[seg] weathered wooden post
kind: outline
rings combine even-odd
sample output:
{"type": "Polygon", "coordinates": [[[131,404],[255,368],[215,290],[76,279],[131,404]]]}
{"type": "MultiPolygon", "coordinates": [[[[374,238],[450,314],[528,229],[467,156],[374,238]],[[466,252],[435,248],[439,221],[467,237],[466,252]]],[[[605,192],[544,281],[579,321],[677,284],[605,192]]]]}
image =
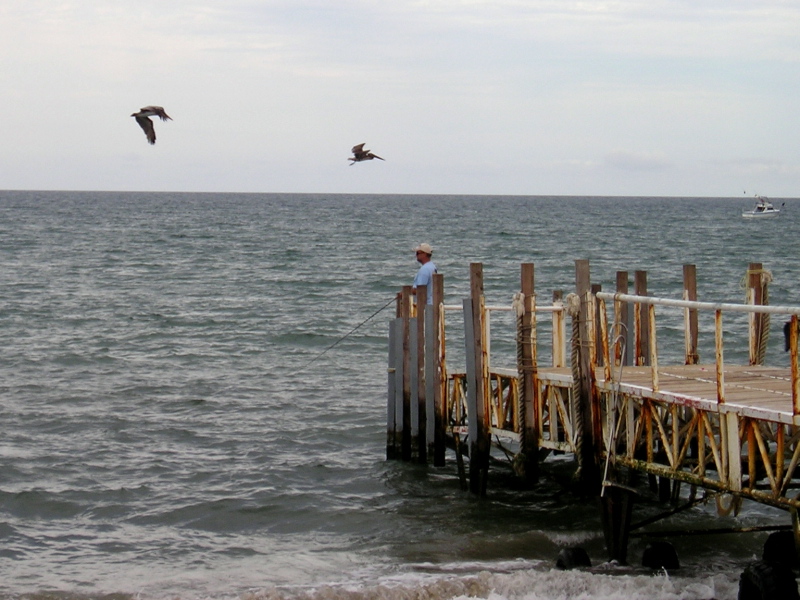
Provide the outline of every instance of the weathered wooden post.
{"type": "MultiPolygon", "coordinates": [[[[398,424],[396,413],[398,401],[398,388],[402,389],[402,319],[396,318],[389,323],[389,343],[388,354],[387,427],[386,457],[390,460],[397,458],[400,446],[396,439],[398,424]]],[[[397,311],[399,315],[402,294],[397,294],[397,311]]],[[[399,401],[402,402],[402,394],[400,393],[399,401]]]]}
{"type": "Polygon", "coordinates": [[[647,304],[648,330],[649,334],[648,347],[648,363],[651,368],[651,387],[654,392],[657,392],[659,388],[658,363],[657,342],[655,311],[655,304],[647,304]]]}
{"type": "MultiPolygon", "coordinates": [[[[749,313],[748,317],[749,327],[749,355],[750,365],[763,365],[766,355],[767,343],[769,335],[770,315],[765,313],[749,313]]],[[[768,305],[768,287],[770,276],[768,272],[764,271],[762,263],[750,263],[748,270],[748,280],[746,298],[746,303],[754,305],[768,305]]]]}
{"type": "MultiPolygon", "coordinates": [[[[792,395],[793,413],[795,416],[800,414],[800,369],[798,365],[798,325],[800,322],[797,315],[791,315],[789,323],[789,347],[791,366],[790,370],[792,383],[791,386],[792,395]]],[[[791,512],[796,552],[800,559],[800,515],[796,509],[792,509],[791,512]]]]}
{"type": "MultiPolygon", "coordinates": [[[[599,335],[596,334],[593,355],[595,358],[597,366],[605,366],[603,362],[603,358],[602,341],[599,335]]],[[[593,302],[594,308],[593,314],[591,318],[593,323],[595,324],[599,323],[599,306],[597,302],[593,302]]],[[[591,284],[590,288],[591,290],[592,298],[594,298],[598,292],[602,292],[602,288],[601,284],[591,284]]]]}
{"type": "Polygon", "coordinates": [[[627,554],[634,496],[632,492],[622,487],[607,486],[601,499],[602,519],[607,552],[610,560],[614,560],[623,565],[627,564],[627,554]]]}
{"type": "Polygon", "coordinates": [[[416,319],[416,402],[415,410],[416,420],[415,436],[412,445],[412,455],[416,457],[418,462],[427,464],[427,415],[425,366],[426,358],[426,317],[430,307],[427,303],[427,286],[419,286],[416,291],[416,304],[417,308],[416,319]]]}
{"type": "Polygon", "coordinates": [[[576,260],[576,292],[580,300],[580,311],[578,317],[578,352],[577,356],[579,380],[577,388],[578,392],[576,407],[578,454],[580,482],[585,491],[600,489],[598,458],[600,451],[601,438],[595,436],[596,428],[602,428],[599,405],[595,397],[596,390],[592,360],[592,356],[596,341],[593,333],[593,327],[590,321],[594,315],[594,306],[591,300],[591,286],[588,260],[576,260]]]}
{"type": "MultiPolygon", "coordinates": [[[[699,334],[698,319],[698,313],[697,309],[686,308],[684,313],[685,325],[685,364],[690,365],[698,364],[699,360],[698,347],[699,334]]],[[[683,266],[683,276],[684,286],[683,299],[689,301],[697,301],[697,293],[696,266],[692,264],[687,264],[683,266]]]]}
{"type": "MultiPolygon", "coordinates": [[[[607,480],[600,481],[600,463],[603,454],[602,401],[596,385],[595,368],[599,362],[593,352],[589,352],[589,357],[581,357],[581,395],[588,388],[592,426],[591,443],[593,447],[594,484],[588,480],[589,485],[596,485],[600,492],[600,503],[605,542],[609,558],[623,564],[627,564],[627,550],[634,497],[625,485],[628,481],[619,481],[621,476],[612,462],[607,474],[607,480]],[[584,371],[588,358],[588,372],[584,371]]],[[[588,260],[585,265],[579,265],[576,276],[578,292],[582,299],[581,314],[587,311],[587,316],[595,322],[586,330],[587,342],[583,342],[585,332],[581,331],[581,348],[587,348],[610,358],[607,339],[600,339],[599,334],[607,335],[606,314],[600,312],[601,306],[593,301],[596,293],[600,291],[599,285],[591,286],[590,293],[586,294],[589,278],[588,260]]],[[[623,341],[627,338],[627,305],[615,307],[615,353],[613,361],[616,365],[625,364],[628,344],[623,341]]],[[[616,282],[617,293],[626,293],[628,282],[627,272],[618,272],[616,282]]],[[[617,410],[609,406],[607,411],[613,419],[617,410]]],[[[611,364],[605,364],[606,376],[610,374],[611,364]]],[[[616,450],[610,446],[606,450],[612,457],[616,450]]],[[[633,420],[628,417],[627,424],[633,420]]]]}
{"type": "MultiPolygon", "coordinates": [[[[636,303],[634,307],[634,364],[638,366],[644,366],[649,365],[649,321],[647,313],[647,305],[636,303]]],[[[647,272],[639,270],[634,272],[634,295],[647,296],[647,272]]]]}
{"type": "MultiPolygon", "coordinates": [[[[564,367],[567,365],[566,334],[566,315],[564,310],[557,310],[552,313],[552,366],[556,368],[564,367]]],[[[554,290],[553,295],[553,308],[564,308],[563,290],[554,290]]]]}
{"type": "Polygon", "coordinates": [[[411,381],[412,377],[411,358],[411,306],[412,286],[404,286],[401,293],[400,314],[399,316],[402,320],[402,402],[400,406],[402,411],[401,426],[401,459],[410,460],[412,455],[411,444],[411,381]]]}
{"type": "Polygon", "coordinates": [[[482,496],[486,494],[490,448],[490,409],[488,401],[488,383],[485,329],[485,307],[482,264],[473,262],[470,266],[470,298],[463,300],[464,309],[467,385],[467,405],[469,433],[469,486],[472,493],[482,496]]]}
{"type": "MultiPolygon", "coordinates": [[[[699,336],[698,309],[684,308],[684,317],[685,359],[685,365],[694,365],[699,364],[699,354],[698,350],[699,336]]],[[[697,282],[696,265],[686,263],[683,267],[683,300],[695,302],[698,300],[697,291],[697,282]]],[[[692,457],[699,458],[701,450],[700,445],[703,444],[703,453],[705,443],[702,431],[702,426],[698,425],[697,434],[690,440],[689,452],[692,457]]],[[[682,411],[683,418],[687,419],[687,411],[685,407],[682,411]]],[[[673,488],[673,495],[679,487],[677,481],[673,488]]]]}
{"type": "MultiPolygon", "coordinates": [[[[617,366],[631,364],[632,344],[629,303],[620,301],[619,306],[615,306],[614,339],[614,365],[617,366]]],[[[629,290],[628,271],[618,271],[616,274],[616,293],[628,294],[629,290]]]]}
{"type": "MultiPolygon", "coordinates": [[[[793,412],[794,416],[800,415],[800,366],[798,363],[798,336],[798,325],[800,322],[798,315],[791,315],[789,323],[789,345],[790,359],[791,385],[793,412]]],[[[800,548],[797,549],[800,553],[800,548]]]]}
{"type": "Polygon", "coordinates": [[[537,378],[536,327],[534,273],[534,264],[524,262],[521,266],[521,298],[522,302],[521,313],[517,320],[517,343],[518,371],[521,384],[520,396],[521,430],[520,448],[522,476],[527,482],[535,482],[538,477],[538,425],[539,403],[537,378]]]}
{"type": "Polygon", "coordinates": [[[445,365],[442,306],[444,302],[444,287],[443,274],[433,274],[433,301],[426,313],[426,359],[425,363],[427,430],[428,454],[432,456],[434,466],[444,466],[446,453],[447,401],[445,390],[445,365]]]}
{"type": "MultiPolygon", "coordinates": [[[[630,302],[615,301],[614,306],[614,356],[613,360],[614,368],[631,365],[634,361],[633,342],[632,311],[630,302]]],[[[633,448],[635,433],[635,415],[630,403],[625,411],[626,448],[633,448]]],[[[629,276],[627,271],[616,271],[616,293],[623,294],[629,294],[629,276]]]]}

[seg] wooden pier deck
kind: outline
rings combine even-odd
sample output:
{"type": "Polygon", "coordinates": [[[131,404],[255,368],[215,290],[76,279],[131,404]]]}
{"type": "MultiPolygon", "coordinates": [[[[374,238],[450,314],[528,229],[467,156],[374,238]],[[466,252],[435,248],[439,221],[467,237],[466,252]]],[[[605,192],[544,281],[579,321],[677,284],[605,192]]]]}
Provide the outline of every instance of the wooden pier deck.
{"type": "Polygon", "coordinates": [[[637,470],[671,483],[672,497],[682,482],[701,489],[736,510],[745,499],[790,511],[796,535],[800,540],[800,471],[800,368],[798,364],[798,306],[768,306],[766,290],[769,280],[759,263],[750,264],[746,303],[724,304],[697,301],[695,266],[685,265],[682,299],[648,297],[645,272],[635,272],[633,294],[628,293],[628,273],[617,272],[616,293],[606,293],[590,283],[588,261],[576,261],[575,294],[554,294],[553,305],[537,305],[531,264],[522,264],[520,289],[510,306],[488,306],[483,295],[482,265],[471,265],[470,294],[460,305],[445,305],[443,276],[435,275],[433,305],[426,303],[426,290],[419,290],[416,302],[407,287],[398,296],[397,316],[390,329],[387,457],[444,465],[446,448],[455,448],[459,469],[473,493],[485,495],[492,441],[501,442],[506,453],[513,442],[515,472],[531,482],[537,480],[542,458],[553,450],[574,455],[582,484],[601,498],[609,557],[625,562],[633,490],[629,487],[630,474],[637,470]],[[679,308],[683,315],[683,364],[666,364],[660,359],[656,307],[679,308]],[[723,314],[748,313],[748,365],[723,361],[725,342],[723,314]],[[494,310],[514,313],[516,354],[511,361],[500,359],[492,349],[490,319],[494,310]],[[764,365],[770,314],[788,319],[789,368],[764,365]],[[465,365],[454,368],[448,364],[447,311],[459,311],[463,317],[465,365]],[[711,362],[700,362],[698,313],[712,312],[714,324],[714,355],[711,362]],[[546,366],[541,355],[544,339],[551,355],[546,366]],[[546,319],[551,329],[544,337],[540,331],[546,319]]]}
{"type": "MultiPolygon", "coordinates": [[[[617,369],[613,380],[603,381],[603,368],[596,368],[597,385],[605,393],[618,392],[626,396],[651,398],[662,401],[711,411],[734,412],[748,417],[762,419],[788,425],[800,425],[800,417],[793,414],[791,369],[786,368],[751,365],[725,365],[723,369],[726,393],[723,405],[717,403],[717,386],[714,364],[706,365],[683,365],[661,366],[658,370],[658,388],[654,390],[652,384],[652,373],[650,367],[637,367],[625,366],[617,369]]],[[[569,388],[572,384],[572,374],[569,368],[547,368],[539,370],[538,377],[544,385],[558,385],[569,388]]]]}

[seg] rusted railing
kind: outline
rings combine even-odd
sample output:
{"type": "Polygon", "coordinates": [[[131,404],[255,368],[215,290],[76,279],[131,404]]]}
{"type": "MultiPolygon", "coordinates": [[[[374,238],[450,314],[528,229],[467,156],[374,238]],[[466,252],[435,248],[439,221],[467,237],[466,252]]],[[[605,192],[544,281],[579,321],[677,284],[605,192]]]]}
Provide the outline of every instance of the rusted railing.
{"type": "MultiPolygon", "coordinates": [[[[658,373],[658,355],[656,341],[656,325],[655,306],[684,308],[688,328],[688,315],[691,310],[701,311],[705,310],[714,312],[715,332],[715,375],[717,383],[717,400],[721,403],[725,403],[723,312],[732,312],[754,314],[785,315],[791,317],[790,324],[789,348],[791,360],[791,383],[793,414],[800,415],[800,369],[798,369],[798,342],[797,327],[800,308],[788,306],[772,306],[745,304],[703,302],[614,293],[597,292],[595,296],[599,304],[600,328],[604,331],[608,331],[606,301],[614,302],[615,323],[617,322],[624,303],[647,306],[650,342],[649,363],[652,376],[652,389],[657,392],[659,388],[658,373]]],[[[612,381],[613,375],[612,364],[619,365],[618,359],[612,363],[609,343],[604,343],[604,352],[605,378],[612,381]]]]}

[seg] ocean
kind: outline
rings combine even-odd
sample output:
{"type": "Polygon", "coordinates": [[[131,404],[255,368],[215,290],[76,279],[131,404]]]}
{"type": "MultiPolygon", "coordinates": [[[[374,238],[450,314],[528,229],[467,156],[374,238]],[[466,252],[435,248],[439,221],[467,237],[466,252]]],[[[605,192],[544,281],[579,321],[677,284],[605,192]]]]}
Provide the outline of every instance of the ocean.
{"type": "MultiPolygon", "coordinates": [[[[800,200],[788,199],[776,220],[742,220],[753,198],[651,198],[0,191],[0,333],[0,599],[127,599],[413,600],[712,599],[736,598],[740,571],[759,556],[767,533],[674,537],[682,566],[674,572],[652,572],[639,565],[645,538],[631,541],[629,566],[607,563],[596,502],[573,495],[549,475],[527,490],[501,467],[493,468],[487,498],[478,498],[460,490],[452,453],[445,468],[385,460],[387,335],[396,291],[411,282],[417,269],[412,248],[421,242],[431,243],[448,302],[459,303],[469,290],[469,262],[483,262],[487,302],[508,305],[519,286],[519,264],[534,262],[539,296],[547,302],[555,289],[572,291],[576,259],[589,259],[593,281],[613,290],[617,270],[647,270],[650,295],[681,297],[682,264],[696,264],[700,300],[743,302],[742,279],[750,262],[761,262],[773,274],[769,303],[793,305],[800,299],[800,200]],[[554,564],[560,549],[577,544],[587,549],[594,565],[586,570],[557,571],[554,564]]],[[[670,519],[662,526],[671,529],[790,523],[787,513],[747,503],[738,516],[719,517],[712,501],[670,519]]],[[[742,327],[733,320],[726,360],[747,359],[742,327]]],[[[767,361],[786,365],[779,323],[774,321],[767,361]]],[[[552,473],[568,473],[574,465],[564,456],[547,459],[552,473]]],[[[650,505],[641,508],[652,515],[669,507],[650,505]]]]}

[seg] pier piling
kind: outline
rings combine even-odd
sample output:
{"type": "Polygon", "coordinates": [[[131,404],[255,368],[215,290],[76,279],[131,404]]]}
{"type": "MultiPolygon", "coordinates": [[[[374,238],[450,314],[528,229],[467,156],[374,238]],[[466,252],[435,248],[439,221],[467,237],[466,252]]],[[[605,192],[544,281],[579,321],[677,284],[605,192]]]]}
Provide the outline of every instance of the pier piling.
{"type": "Polygon", "coordinates": [[[469,427],[469,483],[471,492],[480,496],[486,495],[491,437],[490,426],[491,408],[487,406],[488,376],[488,365],[486,349],[486,331],[483,268],[481,263],[472,263],[470,267],[470,298],[464,300],[465,338],[467,365],[467,416],[469,427]]]}
{"type": "Polygon", "coordinates": [[[426,381],[426,362],[427,348],[426,339],[427,295],[427,286],[419,286],[416,291],[416,388],[416,427],[414,432],[414,447],[412,453],[420,463],[426,464],[428,443],[427,436],[427,407],[426,394],[427,390],[426,381]]]}
{"type": "Polygon", "coordinates": [[[521,475],[528,482],[534,482],[538,477],[538,441],[539,417],[537,409],[539,405],[537,379],[536,328],[534,267],[533,263],[523,263],[521,267],[521,287],[519,312],[517,316],[517,344],[518,370],[521,383],[519,411],[523,425],[520,434],[520,459],[517,464],[521,475]]]}

